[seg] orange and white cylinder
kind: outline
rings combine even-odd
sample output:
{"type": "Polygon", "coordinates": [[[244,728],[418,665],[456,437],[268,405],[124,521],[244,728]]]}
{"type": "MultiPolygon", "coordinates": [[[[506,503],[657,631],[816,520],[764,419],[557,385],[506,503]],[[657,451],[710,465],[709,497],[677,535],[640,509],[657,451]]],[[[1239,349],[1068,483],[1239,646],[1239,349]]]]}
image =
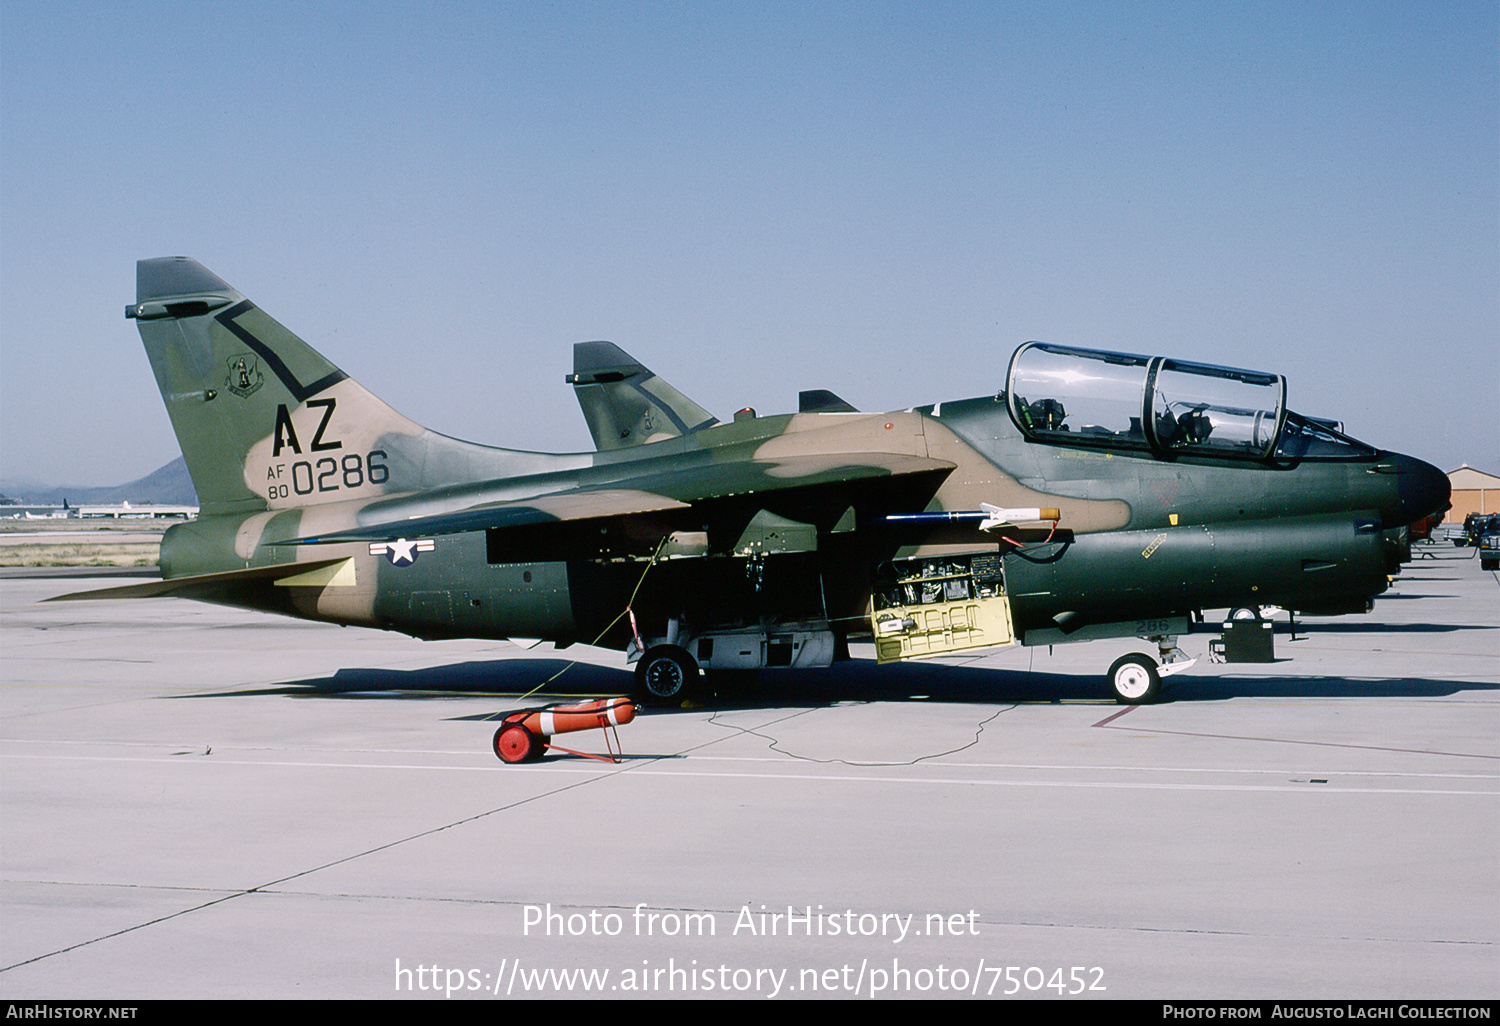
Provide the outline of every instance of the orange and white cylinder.
{"type": "Polygon", "coordinates": [[[636,706],[630,699],[621,697],[593,701],[527,713],[524,717],[510,722],[518,722],[536,735],[545,737],[587,729],[624,725],[633,721],[636,706]]]}

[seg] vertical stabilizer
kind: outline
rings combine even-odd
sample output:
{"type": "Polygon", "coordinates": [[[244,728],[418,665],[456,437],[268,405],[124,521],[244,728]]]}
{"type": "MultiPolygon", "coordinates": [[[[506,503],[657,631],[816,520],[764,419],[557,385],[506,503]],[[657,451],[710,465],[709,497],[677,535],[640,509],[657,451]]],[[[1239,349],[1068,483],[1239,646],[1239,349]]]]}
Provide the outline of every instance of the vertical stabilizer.
{"type": "Polygon", "coordinates": [[[136,322],[205,514],[253,512],[360,499],[463,481],[550,469],[554,458],[476,445],[433,433],[395,411],[201,264],[181,256],[138,261],[136,301],[125,313],[136,322]]]}

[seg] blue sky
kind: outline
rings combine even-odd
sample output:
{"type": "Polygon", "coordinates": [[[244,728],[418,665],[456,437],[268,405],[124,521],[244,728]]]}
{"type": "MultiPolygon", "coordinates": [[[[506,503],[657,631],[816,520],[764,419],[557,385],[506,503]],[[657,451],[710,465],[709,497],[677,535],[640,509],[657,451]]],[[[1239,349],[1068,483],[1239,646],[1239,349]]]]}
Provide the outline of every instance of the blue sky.
{"type": "Polygon", "coordinates": [[[195,256],[401,411],[443,433],[516,448],[575,450],[592,446],[567,384],[573,341],[613,339],[721,418],[748,404],[769,413],[794,408],[799,388],[828,387],[863,409],[897,408],[997,391],[1012,350],[1031,338],[1284,372],[1293,409],[1343,420],[1354,435],[1452,468],[1463,461],[1500,472],[1500,7],[1493,3],[341,3],[7,3],[0,18],[0,472],[71,485],[124,483],[178,455],[134,326],[124,319],[138,257],[195,256]]]}

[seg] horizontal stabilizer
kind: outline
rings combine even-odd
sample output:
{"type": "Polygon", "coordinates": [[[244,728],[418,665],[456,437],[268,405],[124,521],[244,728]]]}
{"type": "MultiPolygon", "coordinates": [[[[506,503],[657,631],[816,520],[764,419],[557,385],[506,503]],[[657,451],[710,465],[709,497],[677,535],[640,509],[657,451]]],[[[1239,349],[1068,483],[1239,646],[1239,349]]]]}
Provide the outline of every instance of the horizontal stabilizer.
{"type": "Polygon", "coordinates": [[[229,586],[260,582],[276,584],[299,577],[309,580],[312,573],[345,562],[343,557],[257,567],[216,573],[193,575],[138,584],[71,593],[42,600],[48,602],[129,599],[169,596],[195,598],[200,594],[218,592],[229,586]]]}

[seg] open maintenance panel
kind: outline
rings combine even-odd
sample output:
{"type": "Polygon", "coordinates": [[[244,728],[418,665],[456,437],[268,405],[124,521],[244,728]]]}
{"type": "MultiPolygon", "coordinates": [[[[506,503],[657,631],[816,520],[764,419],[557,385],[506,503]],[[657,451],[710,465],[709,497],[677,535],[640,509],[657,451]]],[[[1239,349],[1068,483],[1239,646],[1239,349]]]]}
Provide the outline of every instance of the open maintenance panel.
{"type": "Polygon", "coordinates": [[[999,554],[968,557],[900,560],[889,564],[872,598],[871,624],[880,664],[1014,642],[1009,602],[1005,594],[999,554]]]}

